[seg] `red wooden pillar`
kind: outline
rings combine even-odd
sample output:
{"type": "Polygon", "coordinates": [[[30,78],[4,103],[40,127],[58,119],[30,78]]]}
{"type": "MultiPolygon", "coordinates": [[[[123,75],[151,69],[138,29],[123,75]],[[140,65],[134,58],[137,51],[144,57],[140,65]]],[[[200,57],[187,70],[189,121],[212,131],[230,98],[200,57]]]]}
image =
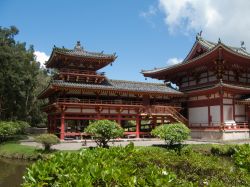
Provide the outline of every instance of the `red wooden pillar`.
{"type": "Polygon", "coordinates": [[[233,119],[235,122],[235,96],[233,94],[233,119]]]}
{"type": "Polygon", "coordinates": [[[48,126],[47,124],[47,129],[48,133],[51,133],[51,116],[48,114],[47,122],[48,126]]]}
{"type": "Polygon", "coordinates": [[[64,140],[65,130],[65,118],[64,111],[61,115],[61,125],[60,138],[62,140],[64,140]]]}
{"type": "Polygon", "coordinates": [[[121,127],[121,113],[119,113],[117,117],[117,122],[121,127]]]}
{"type": "Polygon", "coordinates": [[[136,138],[140,138],[140,119],[138,114],[136,117],[136,138]]]}
{"type": "Polygon", "coordinates": [[[221,88],[220,93],[220,120],[221,126],[224,130],[224,117],[223,102],[223,98],[224,92],[221,88]]]}
{"type": "Polygon", "coordinates": [[[161,124],[164,124],[164,117],[161,117],[161,124]]]}
{"type": "Polygon", "coordinates": [[[52,133],[55,133],[56,131],[57,126],[56,121],[56,116],[54,114],[53,120],[52,129],[52,133]]]}

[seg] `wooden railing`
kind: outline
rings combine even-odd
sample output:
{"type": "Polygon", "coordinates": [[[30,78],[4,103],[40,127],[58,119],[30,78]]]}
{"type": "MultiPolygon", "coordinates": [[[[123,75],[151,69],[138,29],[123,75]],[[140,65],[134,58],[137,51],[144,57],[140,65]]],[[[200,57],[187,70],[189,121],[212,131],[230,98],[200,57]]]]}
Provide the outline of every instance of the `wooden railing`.
{"type": "Polygon", "coordinates": [[[100,72],[92,71],[83,70],[69,69],[61,69],[60,68],[59,73],[67,73],[78,74],[82,74],[95,75],[99,75],[103,76],[106,74],[104,72],[100,72]]]}
{"type": "Polygon", "coordinates": [[[220,129],[221,130],[228,130],[245,129],[249,129],[249,127],[248,122],[239,122],[237,123],[238,122],[230,124],[224,125],[226,124],[212,123],[211,124],[205,123],[193,123],[189,125],[189,128],[194,129],[201,129],[216,130],[220,129]]]}
{"type": "Polygon", "coordinates": [[[66,104],[64,103],[71,104],[100,104],[119,105],[132,105],[139,106],[144,108],[146,113],[152,114],[153,113],[162,114],[166,114],[171,115],[173,119],[179,122],[183,123],[187,125],[188,121],[185,117],[180,114],[177,110],[180,107],[169,106],[171,105],[164,106],[163,104],[161,105],[153,105],[145,106],[142,101],[137,101],[117,100],[106,100],[88,99],[68,98],[60,98],[56,100],[56,102],[66,104]]]}
{"type": "Polygon", "coordinates": [[[70,98],[60,98],[55,102],[68,103],[75,103],[92,104],[109,104],[126,105],[142,105],[144,104],[140,101],[133,101],[117,100],[104,100],[90,99],[86,99],[70,98]]]}

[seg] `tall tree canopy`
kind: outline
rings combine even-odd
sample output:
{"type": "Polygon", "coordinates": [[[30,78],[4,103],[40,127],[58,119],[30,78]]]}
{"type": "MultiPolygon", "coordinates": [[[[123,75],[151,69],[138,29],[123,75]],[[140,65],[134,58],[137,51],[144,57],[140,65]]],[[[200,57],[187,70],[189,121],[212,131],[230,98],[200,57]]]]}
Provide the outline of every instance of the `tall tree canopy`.
{"type": "Polygon", "coordinates": [[[32,45],[26,50],[26,44],[15,41],[14,36],[18,34],[18,29],[12,25],[10,28],[4,28],[0,27],[0,94],[0,120],[23,120],[28,122],[34,125],[44,122],[44,115],[40,111],[40,107],[43,101],[38,101],[37,98],[38,93],[43,89],[49,78],[45,70],[41,70],[39,62],[35,62],[34,49],[32,45]]]}

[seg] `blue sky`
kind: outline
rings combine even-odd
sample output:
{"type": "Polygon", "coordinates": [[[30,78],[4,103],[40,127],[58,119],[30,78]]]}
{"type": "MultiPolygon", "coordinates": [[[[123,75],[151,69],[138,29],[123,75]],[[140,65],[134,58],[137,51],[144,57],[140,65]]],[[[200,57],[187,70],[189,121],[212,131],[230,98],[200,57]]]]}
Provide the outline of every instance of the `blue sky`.
{"type": "MultiPolygon", "coordinates": [[[[185,0],[176,1],[172,0],[128,0],[124,1],[114,0],[49,0],[43,0],[39,1],[31,0],[0,0],[0,26],[5,27],[15,25],[20,31],[16,39],[27,43],[27,45],[33,44],[36,51],[43,52],[49,56],[54,45],[60,47],[73,48],[77,40],[80,40],[85,49],[89,51],[103,51],[107,53],[115,53],[119,56],[113,65],[103,69],[109,78],[150,82],[151,80],[146,80],[139,72],[143,69],[151,69],[166,66],[176,60],[184,59],[194,43],[196,33],[202,30],[204,34],[208,39],[215,40],[219,37],[228,44],[237,44],[236,40],[249,40],[248,36],[241,38],[230,37],[236,33],[230,33],[217,25],[225,24],[227,31],[230,27],[224,17],[230,18],[230,16],[235,17],[230,11],[219,11],[223,6],[215,1],[211,0],[207,0],[205,4],[197,1],[185,0]]],[[[246,11],[243,10],[237,11],[241,13],[248,12],[250,7],[248,1],[241,0],[239,4],[242,2],[242,7],[246,7],[246,11]]],[[[246,30],[250,24],[244,22],[241,24],[236,20],[240,26],[236,30],[239,32],[246,30]]]]}

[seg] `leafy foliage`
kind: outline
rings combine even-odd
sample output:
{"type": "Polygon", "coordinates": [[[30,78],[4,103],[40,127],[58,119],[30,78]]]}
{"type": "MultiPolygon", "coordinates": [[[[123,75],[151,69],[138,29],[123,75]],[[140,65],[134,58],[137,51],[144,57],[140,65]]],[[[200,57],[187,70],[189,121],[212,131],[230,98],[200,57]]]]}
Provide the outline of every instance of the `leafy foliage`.
{"type": "Polygon", "coordinates": [[[51,150],[51,146],[59,143],[60,142],[59,138],[56,135],[52,134],[44,134],[37,136],[35,139],[36,142],[41,143],[44,147],[45,151],[48,152],[51,150]]]}
{"type": "Polygon", "coordinates": [[[221,156],[226,156],[230,157],[235,154],[236,151],[238,146],[232,145],[225,145],[221,146],[217,145],[213,145],[211,149],[211,153],[214,155],[221,156]]]}
{"type": "Polygon", "coordinates": [[[96,142],[98,146],[103,147],[108,147],[108,142],[112,139],[120,137],[123,135],[123,130],[116,122],[108,120],[99,120],[91,123],[85,130],[86,133],[92,134],[92,135],[95,139],[96,142]]]}
{"type": "Polygon", "coordinates": [[[237,147],[235,153],[233,157],[236,165],[247,170],[249,173],[250,171],[250,145],[248,144],[243,144],[245,145],[241,145],[237,147]]]}
{"type": "Polygon", "coordinates": [[[135,148],[132,143],[125,147],[112,147],[108,149],[97,148],[92,150],[88,149],[81,150],[80,152],[68,153],[58,153],[52,156],[47,160],[39,160],[29,168],[24,178],[23,186],[78,186],[248,186],[250,181],[250,176],[245,172],[238,169],[230,161],[213,156],[208,156],[191,151],[182,150],[181,155],[172,150],[155,147],[145,147],[135,148]]]}
{"type": "Polygon", "coordinates": [[[11,138],[13,138],[14,135],[20,134],[24,134],[25,129],[29,126],[27,122],[19,121],[0,121],[0,143],[7,140],[11,138]]]}
{"type": "Polygon", "coordinates": [[[165,140],[169,145],[180,144],[185,140],[187,140],[189,137],[190,131],[184,124],[180,123],[175,123],[173,124],[165,124],[157,127],[153,130],[151,131],[152,135],[157,136],[161,139],[165,140]]]}
{"type": "Polygon", "coordinates": [[[18,29],[12,25],[10,28],[4,28],[0,27],[0,65],[1,63],[0,74],[0,120],[21,120],[26,121],[33,125],[44,122],[45,118],[44,114],[40,113],[40,107],[43,101],[38,101],[37,98],[38,93],[44,88],[44,84],[48,78],[46,71],[39,69],[40,65],[35,59],[34,54],[34,50],[33,45],[26,49],[26,43],[15,42],[14,36],[18,34],[18,29]]]}

